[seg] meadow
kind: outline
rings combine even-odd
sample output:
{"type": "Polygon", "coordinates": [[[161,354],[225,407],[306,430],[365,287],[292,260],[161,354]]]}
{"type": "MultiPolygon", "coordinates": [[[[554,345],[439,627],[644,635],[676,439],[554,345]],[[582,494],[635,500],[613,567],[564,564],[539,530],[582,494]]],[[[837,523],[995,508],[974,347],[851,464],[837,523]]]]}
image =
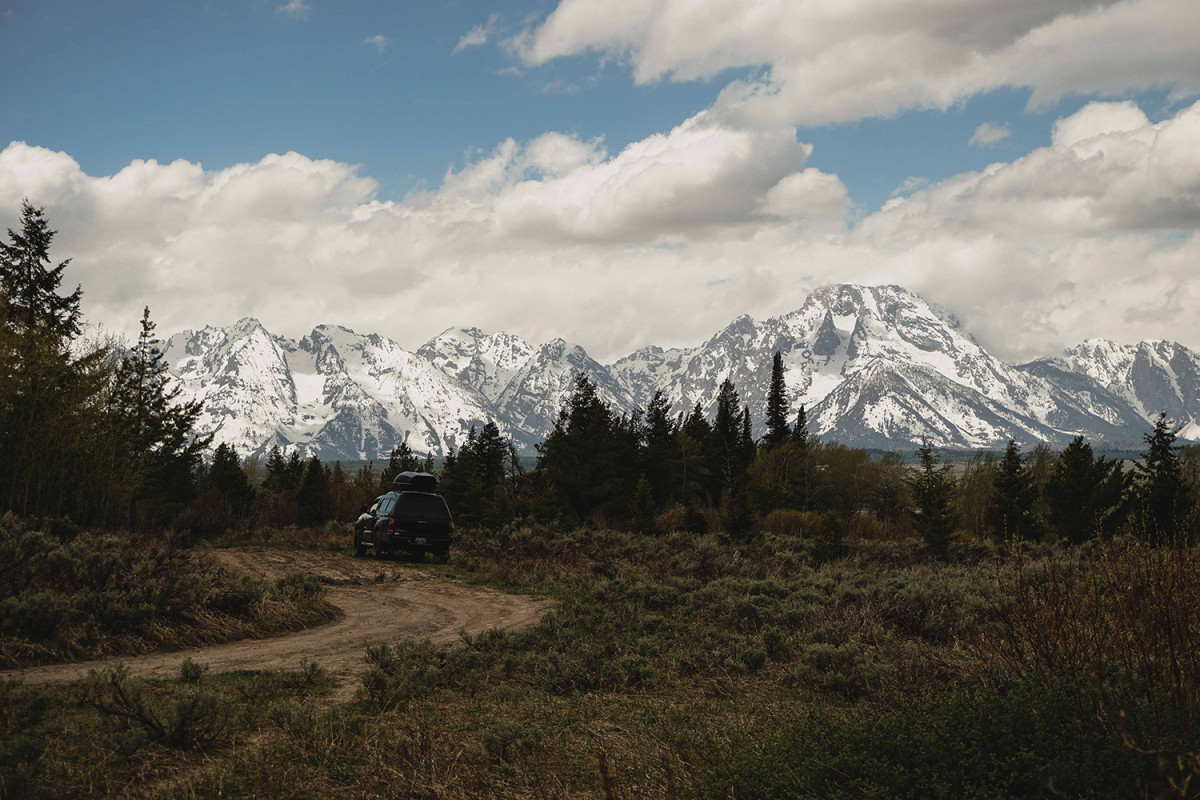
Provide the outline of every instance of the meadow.
{"type": "MultiPolygon", "coordinates": [[[[515,522],[493,532],[463,531],[449,564],[403,566],[553,601],[540,623],[520,632],[486,631],[448,647],[421,641],[369,646],[363,653],[366,670],[351,701],[336,704],[320,664],[298,664],[296,671],[209,673],[199,658],[170,680],[135,679],[116,665],[75,684],[0,686],[0,759],[3,797],[361,797],[832,798],[1193,797],[1200,783],[1200,747],[1195,734],[1200,702],[1200,576],[1195,549],[1112,538],[1075,547],[955,543],[939,558],[914,541],[832,540],[818,528],[735,540],[716,534],[641,535],[585,527],[566,531],[515,522]]],[[[345,548],[344,531],[334,524],[318,530],[273,529],[242,536],[280,547],[345,548]]],[[[320,604],[321,585],[294,577],[293,603],[320,604]]],[[[290,590],[266,586],[261,604],[290,590]]]]}

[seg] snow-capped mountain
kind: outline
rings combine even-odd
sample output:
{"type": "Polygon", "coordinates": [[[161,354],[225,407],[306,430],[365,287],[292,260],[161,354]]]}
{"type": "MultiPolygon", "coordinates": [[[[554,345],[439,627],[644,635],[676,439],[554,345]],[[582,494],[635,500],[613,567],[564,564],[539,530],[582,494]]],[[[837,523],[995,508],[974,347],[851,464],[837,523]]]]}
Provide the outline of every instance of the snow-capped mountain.
{"type": "Polygon", "coordinates": [[[186,396],[205,401],[199,430],[215,433],[215,441],[232,444],[241,454],[260,454],[272,446],[293,447],[328,458],[360,459],[381,457],[403,440],[416,452],[445,453],[463,442],[471,425],[479,427],[497,416],[491,404],[482,396],[422,358],[377,335],[364,336],[337,326],[319,326],[298,342],[270,335],[255,319],[244,319],[232,326],[184,332],[171,337],[164,352],[173,373],[179,378],[186,396]]]}
{"type": "Polygon", "coordinates": [[[1200,357],[1181,345],[1157,340],[1129,346],[1093,339],[1057,357],[1015,367],[998,359],[962,330],[954,315],[899,287],[839,285],[817,289],[797,311],[761,322],[742,315],[696,348],[645,347],[607,366],[596,362],[580,347],[558,339],[536,348],[511,334],[452,327],[411,353],[380,335],[361,335],[337,326],[320,326],[297,342],[271,335],[255,320],[173,335],[165,354],[185,393],[206,403],[200,427],[248,455],[277,444],[330,458],[383,458],[401,440],[417,451],[442,455],[460,446],[470,428],[492,420],[526,452],[548,435],[578,372],[588,374],[602,398],[619,414],[645,407],[660,390],[678,414],[698,405],[711,415],[722,380],[733,380],[761,435],[773,354],[783,354],[791,406],[806,405],[810,431],[851,445],[904,448],[926,436],[939,446],[971,448],[998,445],[1013,436],[1026,445],[1042,441],[1061,444],[1076,435],[1116,443],[1136,442],[1160,410],[1184,424],[1181,436],[1200,439],[1200,357]]]}
{"type": "Polygon", "coordinates": [[[1038,360],[1023,369],[1076,374],[1092,383],[1074,391],[1094,392],[1096,386],[1128,403],[1140,417],[1147,419],[1165,411],[1180,429],[1178,435],[1188,439],[1200,439],[1200,355],[1177,343],[1164,340],[1146,340],[1134,345],[1121,345],[1105,339],[1092,339],[1066,351],[1060,358],[1038,360]]]}

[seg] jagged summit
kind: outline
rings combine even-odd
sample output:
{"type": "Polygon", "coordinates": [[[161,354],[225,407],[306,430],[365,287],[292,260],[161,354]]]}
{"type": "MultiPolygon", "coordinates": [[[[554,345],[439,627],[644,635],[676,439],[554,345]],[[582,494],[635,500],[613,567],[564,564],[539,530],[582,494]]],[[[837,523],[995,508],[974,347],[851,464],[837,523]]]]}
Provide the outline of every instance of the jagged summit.
{"type": "Polygon", "coordinates": [[[863,446],[907,448],[925,436],[938,445],[967,448],[997,445],[1013,436],[1026,445],[1041,441],[1061,443],[1076,435],[1123,444],[1139,441],[1150,417],[1163,410],[1180,423],[1183,437],[1200,439],[1200,356],[1169,340],[1149,340],[1130,346],[1092,338],[1056,357],[1014,367],[993,356],[965,331],[952,313],[898,286],[821,286],[794,312],[761,321],[742,314],[697,347],[665,349],[648,345],[606,366],[593,360],[581,346],[556,338],[536,348],[513,334],[450,326],[412,353],[380,334],[360,334],[340,325],[318,325],[298,342],[274,336],[249,316],[225,328],[211,327],[172,335],[164,351],[186,395],[206,402],[200,429],[234,445],[242,454],[259,453],[277,444],[330,458],[383,458],[402,440],[416,451],[444,454],[458,448],[471,428],[492,420],[527,452],[547,435],[579,371],[595,381],[601,397],[621,414],[645,407],[660,390],[677,413],[698,404],[712,414],[720,382],[732,378],[762,433],[771,361],[776,350],[783,354],[791,407],[806,404],[812,433],[863,446]]]}

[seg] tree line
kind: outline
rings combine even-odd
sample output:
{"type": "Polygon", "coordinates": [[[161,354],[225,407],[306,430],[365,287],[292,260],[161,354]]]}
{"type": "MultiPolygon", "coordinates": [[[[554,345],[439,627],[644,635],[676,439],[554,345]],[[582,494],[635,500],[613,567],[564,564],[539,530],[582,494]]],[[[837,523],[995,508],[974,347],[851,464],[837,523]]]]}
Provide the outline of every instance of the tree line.
{"type": "Polygon", "coordinates": [[[59,294],[67,260],[54,266],[49,254],[54,235],[42,211],[25,201],[21,207],[19,231],[8,229],[8,240],[0,243],[0,508],[25,515],[44,514],[68,516],[81,523],[115,527],[159,526],[170,523],[196,496],[196,470],[210,441],[193,430],[201,409],[198,403],[180,401],[178,388],[172,388],[148,308],[143,313],[138,340],[130,347],[82,338],[81,289],[59,294]]]}
{"type": "MultiPolygon", "coordinates": [[[[584,374],[578,376],[538,454],[536,469],[525,473],[512,443],[489,421],[446,458],[438,471],[442,490],[460,526],[493,528],[524,519],[624,528],[649,535],[679,531],[747,537],[761,530],[815,534],[835,545],[845,534],[871,538],[919,537],[940,553],[954,540],[1061,539],[1074,544],[1096,537],[1128,532],[1155,543],[1195,538],[1200,502],[1200,450],[1179,445],[1165,413],[1156,418],[1142,458],[1131,467],[1100,455],[1080,436],[1057,455],[1042,444],[1026,455],[1012,439],[1001,456],[980,450],[956,470],[924,442],[912,468],[896,452],[877,457],[865,450],[809,436],[805,407],[789,408],[782,355],[775,352],[764,416],[766,434],[758,441],[752,435],[754,416],[731,380],[722,381],[711,420],[699,404],[676,411],[660,391],[645,408],[618,415],[584,374]]],[[[54,236],[41,209],[23,203],[19,229],[0,245],[0,508],[25,515],[54,514],[105,527],[176,527],[204,535],[238,527],[283,525],[318,526],[335,519],[348,523],[404,470],[435,471],[433,460],[400,443],[380,472],[371,462],[351,472],[275,446],[264,459],[241,460],[228,444],[210,451],[211,439],[194,431],[201,405],[182,401],[170,378],[148,308],[143,313],[139,338],[130,346],[82,338],[81,290],[59,294],[66,262],[53,265],[48,253],[54,236]]]]}

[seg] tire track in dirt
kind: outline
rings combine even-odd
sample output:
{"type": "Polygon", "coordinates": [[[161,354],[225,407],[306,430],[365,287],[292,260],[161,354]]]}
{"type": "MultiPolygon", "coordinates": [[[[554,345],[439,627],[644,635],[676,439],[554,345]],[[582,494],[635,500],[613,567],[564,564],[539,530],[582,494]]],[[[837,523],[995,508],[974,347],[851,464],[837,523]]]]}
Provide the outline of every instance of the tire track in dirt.
{"type": "Polygon", "coordinates": [[[304,660],[316,662],[338,681],[333,700],[350,699],[366,666],[364,660],[367,644],[429,637],[436,643],[458,642],[461,630],[473,634],[492,628],[517,630],[536,624],[547,606],[547,602],[472,586],[397,562],[354,558],[347,554],[252,547],[210,551],[220,565],[271,581],[291,572],[311,572],[326,585],[328,601],[342,610],[345,617],[315,628],[262,639],[242,640],[223,644],[118,658],[29,668],[0,673],[0,677],[18,678],[30,683],[77,680],[113,661],[124,661],[133,675],[157,677],[178,675],[180,664],[188,657],[215,672],[243,669],[297,669],[304,660]]]}

